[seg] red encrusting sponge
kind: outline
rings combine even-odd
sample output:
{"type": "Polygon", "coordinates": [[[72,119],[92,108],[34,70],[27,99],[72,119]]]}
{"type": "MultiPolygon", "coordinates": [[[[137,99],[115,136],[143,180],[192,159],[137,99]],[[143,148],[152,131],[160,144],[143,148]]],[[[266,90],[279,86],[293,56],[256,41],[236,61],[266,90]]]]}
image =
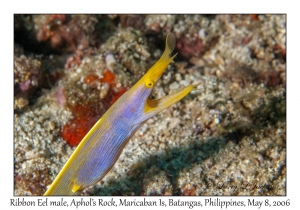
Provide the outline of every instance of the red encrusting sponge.
{"type": "Polygon", "coordinates": [[[116,88],[115,81],[115,76],[111,71],[106,70],[103,76],[100,80],[96,74],[90,74],[85,77],[84,81],[87,85],[98,82],[104,83],[108,83],[110,86],[108,93],[104,99],[99,99],[95,101],[87,103],[83,105],[77,105],[70,107],[73,114],[73,118],[63,127],[61,134],[62,138],[71,146],[77,146],[83,138],[92,127],[118,98],[128,90],[124,87],[116,88]]]}

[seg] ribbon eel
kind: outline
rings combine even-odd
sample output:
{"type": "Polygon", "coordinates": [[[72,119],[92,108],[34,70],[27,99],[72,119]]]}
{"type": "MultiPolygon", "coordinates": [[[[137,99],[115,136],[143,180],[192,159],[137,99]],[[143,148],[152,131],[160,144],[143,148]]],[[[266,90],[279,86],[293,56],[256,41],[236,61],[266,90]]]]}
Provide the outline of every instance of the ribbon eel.
{"type": "Polygon", "coordinates": [[[94,185],[98,182],[108,173],[115,163],[120,155],[123,149],[131,137],[148,119],[172,105],[180,100],[198,85],[190,85],[181,89],[174,93],[159,99],[151,100],[148,98],[161,75],[177,54],[170,56],[175,47],[176,41],[174,33],[168,33],[166,40],[166,46],[162,56],[134,86],[125,93],[114,103],[85,136],[48,189],[44,195],[74,195],[78,194],[87,187],[94,185]]]}

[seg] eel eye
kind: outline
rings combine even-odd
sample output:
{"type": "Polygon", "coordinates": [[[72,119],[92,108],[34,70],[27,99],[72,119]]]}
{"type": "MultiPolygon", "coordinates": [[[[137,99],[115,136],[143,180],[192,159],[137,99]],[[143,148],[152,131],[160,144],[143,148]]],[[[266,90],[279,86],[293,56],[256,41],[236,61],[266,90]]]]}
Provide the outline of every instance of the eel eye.
{"type": "Polygon", "coordinates": [[[152,88],[154,84],[153,81],[148,79],[148,80],[145,81],[145,84],[146,88],[152,88]]]}

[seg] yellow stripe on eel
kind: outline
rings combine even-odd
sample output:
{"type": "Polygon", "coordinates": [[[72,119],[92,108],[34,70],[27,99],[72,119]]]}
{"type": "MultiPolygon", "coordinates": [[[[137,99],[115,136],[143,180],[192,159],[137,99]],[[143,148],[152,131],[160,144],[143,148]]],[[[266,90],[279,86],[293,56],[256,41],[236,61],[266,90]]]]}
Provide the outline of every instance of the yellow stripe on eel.
{"type": "Polygon", "coordinates": [[[180,100],[190,92],[197,85],[191,85],[179,90],[176,92],[159,99],[153,100],[148,99],[156,83],[167,67],[173,60],[176,55],[170,56],[175,47],[176,40],[174,34],[168,33],[166,40],[166,45],[165,50],[162,56],[134,86],[125,93],[113,104],[96,124],[92,128],[83,139],[64,166],[44,195],[73,195],[78,194],[87,187],[94,185],[98,182],[108,173],[115,163],[131,137],[149,118],[162,111],[180,100]]]}

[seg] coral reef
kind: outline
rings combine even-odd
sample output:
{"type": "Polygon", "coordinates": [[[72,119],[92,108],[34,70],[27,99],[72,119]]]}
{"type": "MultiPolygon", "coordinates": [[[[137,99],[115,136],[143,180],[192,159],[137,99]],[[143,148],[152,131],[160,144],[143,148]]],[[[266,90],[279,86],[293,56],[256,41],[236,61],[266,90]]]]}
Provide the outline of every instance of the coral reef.
{"type": "Polygon", "coordinates": [[[95,29],[97,28],[97,24],[100,17],[93,15],[72,15],[57,14],[53,15],[36,15],[32,18],[35,24],[36,36],[37,42],[43,42],[51,49],[55,51],[62,52],[74,52],[77,50],[83,50],[91,46],[97,45],[97,41],[101,37],[97,37],[98,33],[95,33],[95,29]],[[91,36],[96,36],[92,38],[91,36]]]}
{"type": "Polygon", "coordinates": [[[193,91],[181,101],[146,122],[131,139],[113,168],[98,184],[83,191],[82,195],[182,195],[186,196],[205,195],[286,195],[286,15],[249,15],[155,15],[50,15],[15,15],[14,79],[15,91],[14,142],[14,169],[15,195],[42,195],[60,170],[84,135],[111,105],[147,71],[161,55],[163,51],[165,37],[168,31],[173,31],[177,39],[175,63],[170,65],[152,93],[151,98],[159,98],[189,84],[202,83],[201,88],[193,91]]]}
{"type": "Polygon", "coordinates": [[[29,98],[35,95],[38,88],[42,86],[45,81],[44,78],[44,74],[41,68],[41,61],[32,57],[28,57],[22,54],[15,53],[14,60],[14,95],[15,99],[14,106],[14,110],[21,110],[29,104],[29,98]]]}
{"type": "Polygon", "coordinates": [[[62,129],[62,138],[68,142],[72,146],[77,146],[83,138],[92,127],[101,117],[105,112],[126,90],[126,88],[116,88],[114,83],[115,75],[110,72],[111,71],[106,70],[103,76],[100,80],[97,75],[93,74],[87,75],[84,79],[83,85],[87,85],[85,90],[69,90],[67,93],[69,98],[72,97],[76,97],[77,100],[69,106],[73,115],[73,119],[68,122],[62,129]],[[89,99],[84,97],[89,93],[89,99]],[[83,98],[83,102],[78,100],[79,98],[83,98]]]}

